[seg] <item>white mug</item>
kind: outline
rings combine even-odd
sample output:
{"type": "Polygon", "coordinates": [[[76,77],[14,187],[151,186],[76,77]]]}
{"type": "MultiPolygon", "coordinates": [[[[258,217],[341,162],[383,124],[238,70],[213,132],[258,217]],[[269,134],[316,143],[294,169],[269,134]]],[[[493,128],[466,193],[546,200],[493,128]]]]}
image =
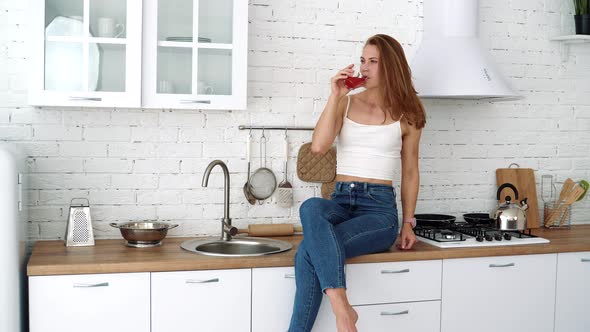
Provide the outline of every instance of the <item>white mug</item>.
{"type": "Polygon", "coordinates": [[[203,94],[210,95],[214,93],[214,89],[208,84],[204,81],[198,81],[197,84],[197,88],[198,94],[203,94]]]}
{"type": "Polygon", "coordinates": [[[125,26],[122,24],[116,24],[115,19],[107,17],[99,17],[98,20],[98,36],[108,38],[118,38],[123,34],[125,30],[125,26]]]}
{"type": "Polygon", "coordinates": [[[173,81],[165,80],[162,80],[158,81],[158,93],[174,93],[174,86],[172,82],[173,81]]]}

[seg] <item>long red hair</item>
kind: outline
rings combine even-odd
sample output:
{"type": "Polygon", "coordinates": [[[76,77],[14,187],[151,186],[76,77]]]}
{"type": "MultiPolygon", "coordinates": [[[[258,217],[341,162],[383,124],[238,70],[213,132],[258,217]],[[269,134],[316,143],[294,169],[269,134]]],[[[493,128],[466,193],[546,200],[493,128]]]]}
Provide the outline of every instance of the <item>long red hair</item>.
{"type": "Polygon", "coordinates": [[[384,107],[388,110],[393,119],[399,118],[403,114],[407,121],[418,129],[424,128],[426,121],[425,111],[411,80],[411,71],[407,61],[402,47],[393,37],[383,34],[378,34],[371,37],[366,41],[365,46],[370,45],[374,45],[378,50],[380,55],[379,66],[384,107]]]}

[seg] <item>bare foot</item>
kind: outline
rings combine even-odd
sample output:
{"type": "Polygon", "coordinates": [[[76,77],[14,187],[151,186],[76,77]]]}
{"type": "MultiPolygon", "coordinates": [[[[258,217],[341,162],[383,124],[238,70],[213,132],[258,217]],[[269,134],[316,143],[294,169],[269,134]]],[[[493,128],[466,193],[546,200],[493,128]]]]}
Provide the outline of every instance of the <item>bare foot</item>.
{"type": "Polygon", "coordinates": [[[357,332],[356,323],[358,319],[358,313],[354,310],[352,306],[348,306],[348,307],[341,311],[335,312],[337,328],[337,332],[357,332]]]}

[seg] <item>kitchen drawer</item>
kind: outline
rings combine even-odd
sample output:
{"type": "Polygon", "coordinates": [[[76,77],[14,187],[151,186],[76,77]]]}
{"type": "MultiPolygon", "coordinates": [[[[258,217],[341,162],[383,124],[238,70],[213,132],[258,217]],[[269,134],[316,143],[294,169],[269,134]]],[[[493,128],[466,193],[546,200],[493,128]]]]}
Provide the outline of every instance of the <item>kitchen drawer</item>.
{"type": "Polygon", "coordinates": [[[251,269],[234,269],[232,270],[213,270],[178,272],[162,272],[152,273],[152,332],[189,331],[228,332],[250,332],[251,278],[251,269]]]}
{"type": "Polygon", "coordinates": [[[358,331],[383,332],[397,331],[412,332],[440,332],[440,317],[441,301],[425,301],[423,302],[400,303],[392,304],[372,305],[354,306],[359,316],[357,327],[358,331]]]}
{"type": "Polygon", "coordinates": [[[63,332],[76,332],[80,331],[91,332],[118,331],[125,332],[129,331],[150,332],[150,273],[127,273],[125,274],[101,274],[79,275],[49,276],[37,276],[29,278],[29,292],[30,332],[58,331],[63,332]]]}
{"type": "Polygon", "coordinates": [[[441,296],[441,284],[442,264],[441,260],[401,262],[385,263],[348,264],[346,272],[348,295],[349,300],[352,305],[402,302],[432,300],[439,300],[441,296]]]}
{"type": "MultiPolygon", "coordinates": [[[[440,322],[441,302],[438,300],[434,301],[412,302],[406,303],[384,304],[353,306],[359,316],[356,326],[358,331],[363,332],[389,332],[393,331],[416,332],[440,332],[440,322]]],[[[334,315],[320,315],[311,332],[337,332],[336,323],[334,315]]],[[[282,330],[273,330],[276,331],[284,331],[282,330]]]]}

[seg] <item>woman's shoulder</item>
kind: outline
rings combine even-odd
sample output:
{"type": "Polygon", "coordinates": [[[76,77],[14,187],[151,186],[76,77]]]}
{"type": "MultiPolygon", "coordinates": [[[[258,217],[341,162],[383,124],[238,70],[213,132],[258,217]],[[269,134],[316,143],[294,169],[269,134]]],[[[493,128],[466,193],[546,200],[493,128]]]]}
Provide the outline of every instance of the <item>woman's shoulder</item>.
{"type": "Polygon", "coordinates": [[[420,136],[421,131],[423,130],[421,128],[417,128],[415,123],[413,123],[404,115],[406,114],[402,114],[402,118],[400,120],[400,125],[402,132],[402,136],[405,137],[405,136],[412,135],[412,136],[416,135],[420,136]]]}

